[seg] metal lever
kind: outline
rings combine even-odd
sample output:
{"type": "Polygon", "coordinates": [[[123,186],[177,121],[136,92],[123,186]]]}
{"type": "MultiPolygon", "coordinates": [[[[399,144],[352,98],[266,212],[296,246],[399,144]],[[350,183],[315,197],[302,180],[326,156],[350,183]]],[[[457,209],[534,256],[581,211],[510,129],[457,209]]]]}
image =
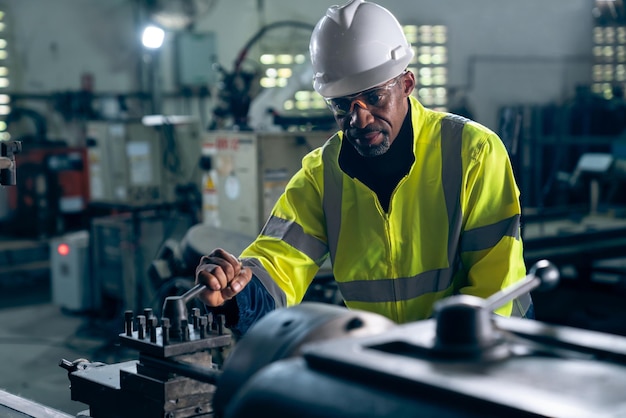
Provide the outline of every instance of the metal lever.
{"type": "Polygon", "coordinates": [[[197,284],[182,295],[178,296],[169,296],[165,299],[162,310],[162,317],[170,319],[170,329],[169,331],[170,337],[176,339],[182,337],[182,324],[184,320],[188,320],[188,314],[187,303],[207,288],[202,284],[197,284]]]}
{"type": "Polygon", "coordinates": [[[487,298],[485,302],[485,308],[491,311],[496,309],[522,295],[540,287],[543,290],[547,290],[556,286],[559,282],[560,276],[558,269],[552,263],[547,260],[540,260],[532,266],[525,278],[487,298]]]}
{"type": "Polygon", "coordinates": [[[433,354],[450,358],[493,358],[503,355],[507,355],[507,351],[502,349],[500,333],[495,329],[492,318],[492,311],[520,296],[539,287],[547,289],[556,285],[559,279],[559,273],[557,268],[547,260],[541,260],[532,266],[527,276],[513,285],[496,293],[487,299],[483,299],[468,295],[455,295],[442,300],[435,305],[436,321],[436,332],[433,349],[433,354]]]}

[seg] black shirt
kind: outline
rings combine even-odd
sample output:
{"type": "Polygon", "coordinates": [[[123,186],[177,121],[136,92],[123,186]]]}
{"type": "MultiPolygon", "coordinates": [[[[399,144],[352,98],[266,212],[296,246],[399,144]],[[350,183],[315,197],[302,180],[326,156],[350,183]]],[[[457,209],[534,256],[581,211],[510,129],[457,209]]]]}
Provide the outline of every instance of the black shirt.
{"type": "Polygon", "coordinates": [[[359,180],[376,193],[379,201],[384,210],[388,211],[391,195],[400,180],[408,173],[415,158],[413,152],[413,135],[411,121],[411,111],[410,106],[399,133],[387,152],[382,155],[374,157],[362,157],[347,140],[343,141],[339,157],[339,163],[342,170],[350,176],[359,180]]]}

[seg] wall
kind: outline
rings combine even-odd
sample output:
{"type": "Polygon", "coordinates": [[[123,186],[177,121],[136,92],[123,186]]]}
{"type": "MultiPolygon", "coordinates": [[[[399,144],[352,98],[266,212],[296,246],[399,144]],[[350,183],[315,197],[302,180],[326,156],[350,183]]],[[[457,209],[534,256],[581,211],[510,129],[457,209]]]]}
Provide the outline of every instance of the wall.
{"type": "MultiPolygon", "coordinates": [[[[429,24],[438,22],[449,27],[449,84],[466,88],[478,120],[491,127],[496,125],[498,108],[504,104],[560,101],[572,95],[574,85],[590,81],[591,19],[592,2],[588,0],[415,0],[410,2],[398,0],[379,0],[381,4],[393,11],[405,23],[429,24]]],[[[42,93],[79,88],[81,73],[88,72],[95,74],[96,91],[133,91],[139,87],[138,70],[141,59],[138,48],[137,13],[132,0],[11,0],[10,5],[14,20],[13,34],[20,81],[14,86],[19,92],[42,93]]],[[[329,5],[339,3],[335,0],[223,0],[214,1],[209,13],[197,20],[196,31],[215,31],[218,45],[218,61],[228,69],[247,40],[263,25],[282,20],[295,20],[314,24],[329,5]]],[[[174,89],[171,36],[161,57],[162,85],[165,91],[174,89]]]]}
{"type": "Polygon", "coordinates": [[[80,85],[80,76],[84,73],[93,73],[95,77],[95,88],[100,91],[124,91],[135,88],[135,74],[138,60],[138,47],[133,6],[131,1],[125,0],[13,0],[9,4],[12,21],[13,48],[15,69],[20,76],[18,91],[35,93],[78,89],[80,85]]]}

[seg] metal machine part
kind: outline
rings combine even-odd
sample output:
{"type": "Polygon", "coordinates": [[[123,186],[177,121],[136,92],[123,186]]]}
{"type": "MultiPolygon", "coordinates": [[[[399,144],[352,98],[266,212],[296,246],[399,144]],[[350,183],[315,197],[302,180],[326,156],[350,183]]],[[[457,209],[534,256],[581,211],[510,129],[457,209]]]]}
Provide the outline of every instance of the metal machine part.
{"type": "Polygon", "coordinates": [[[467,295],[457,295],[438,301],[435,305],[436,330],[434,344],[432,348],[435,355],[453,359],[479,359],[498,358],[502,355],[508,353],[503,348],[503,336],[494,326],[492,318],[492,312],[508,302],[537,288],[545,290],[555,287],[559,281],[560,275],[558,269],[551,263],[546,260],[539,260],[530,270],[528,275],[522,280],[507,288],[500,291],[485,299],[467,295]]]}
{"type": "Polygon", "coordinates": [[[72,418],[72,416],[44,405],[38,403],[1,390],[0,391],[0,415],[4,418],[72,418]]]}
{"type": "MultiPolygon", "coordinates": [[[[553,283],[559,276],[551,264],[541,263],[517,286],[482,302],[456,296],[439,304],[435,318],[395,327],[385,332],[363,337],[343,338],[307,344],[298,356],[270,363],[238,382],[236,393],[224,405],[216,392],[214,407],[226,418],[254,417],[261,411],[268,416],[295,417],[435,417],[518,417],[539,416],[562,417],[612,417],[626,414],[623,390],[626,384],[626,338],[571,328],[552,326],[531,320],[493,317],[489,310],[515,297],[517,293],[537,287],[539,275],[553,283]]],[[[229,379],[228,364],[246,361],[235,349],[225,365],[221,381],[229,379]]],[[[285,309],[266,316],[273,322],[288,322],[289,312],[285,309]]],[[[251,331],[265,329],[264,318],[251,331]]],[[[248,342],[245,336],[239,343],[244,347],[248,342]]]]}
{"type": "Polygon", "coordinates": [[[500,331],[508,335],[502,345],[510,354],[499,359],[447,359],[437,356],[433,346],[435,320],[412,323],[372,337],[334,340],[308,346],[302,356],[273,363],[262,369],[244,384],[228,406],[224,417],[252,417],[262,410],[266,416],[297,417],[429,417],[610,417],[625,416],[623,389],[626,384],[626,339],[597,333],[545,325],[529,320],[508,318],[504,321],[496,321],[500,331]],[[570,346],[563,344],[562,339],[571,342],[580,341],[570,346]],[[542,338],[538,345],[534,338],[542,338]],[[585,344],[597,340],[592,346],[585,344]]]}
{"type": "Polygon", "coordinates": [[[89,404],[92,417],[201,417],[239,418],[263,416],[298,417],[445,417],[605,417],[626,416],[626,402],[622,394],[626,383],[626,337],[552,325],[526,319],[504,318],[490,314],[493,309],[546,282],[554,284],[558,279],[558,270],[550,263],[542,261],[530,269],[525,279],[485,300],[461,295],[448,298],[436,304],[435,318],[398,326],[376,314],[349,310],[329,304],[307,303],[269,313],[234,345],[220,368],[201,366],[207,348],[224,347],[220,329],[207,326],[208,318],[194,309],[189,320],[185,319],[185,303],[198,289],[168,303],[172,306],[163,309],[181,317],[181,333],[170,333],[171,323],[164,319],[160,328],[149,310],[137,317],[137,330],[133,330],[134,318],[129,312],[125,333],[120,335],[123,344],[140,350],[140,360],[110,366],[67,362],[73,399],[89,404]]]}
{"type": "Polygon", "coordinates": [[[71,383],[72,399],[89,405],[89,416],[93,418],[210,417],[214,416],[214,395],[219,394],[223,404],[229,400],[243,382],[259,370],[272,362],[299,355],[303,346],[311,342],[341,337],[370,335],[390,329],[395,325],[387,319],[371,313],[350,311],[341,307],[316,303],[306,303],[284,311],[289,317],[281,316],[265,320],[266,327],[258,328],[246,335],[246,345],[235,345],[238,353],[228,367],[228,376],[224,379],[224,368],[220,369],[210,354],[211,350],[224,351],[232,344],[231,335],[225,332],[223,316],[219,315],[215,321],[211,313],[202,316],[196,307],[189,316],[186,305],[203,287],[197,286],[180,296],[172,296],[165,299],[163,311],[170,316],[161,318],[160,326],[150,307],[136,317],[131,310],[125,316],[125,332],[119,335],[121,344],[139,351],[139,360],[113,364],[93,363],[83,359],[73,361],[61,360],[60,366],[66,369],[71,383]]]}
{"type": "Polygon", "coordinates": [[[272,312],[262,319],[257,326],[252,327],[249,331],[234,348],[225,362],[214,398],[214,407],[219,416],[223,414],[228,404],[249,378],[269,364],[281,360],[301,355],[305,344],[313,342],[337,338],[370,335],[381,333],[390,329],[394,326],[393,322],[384,317],[368,312],[349,311],[339,306],[309,302],[287,309],[272,312]]]}
{"type": "Polygon", "coordinates": [[[212,313],[202,315],[196,307],[189,316],[185,302],[195,295],[191,293],[167,300],[164,310],[173,316],[172,322],[169,317],[156,318],[151,308],[146,308],[142,314],[135,316],[132,311],[125,311],[125,332],[119,335],[121,345],[139,350],[139,360],[108,365],[81,360],[71,362],[63,359],[59,365],[66,369],[71,383],[72,399],[89,405],[89,416],[96,418],[124,418],[155,417],[181,418],[186,417],[213,417],[211,401],[220,372],[214,358],[231,345],[231,336],[224,328],[225,318],[220,315],[214,320],[212,313]]]}

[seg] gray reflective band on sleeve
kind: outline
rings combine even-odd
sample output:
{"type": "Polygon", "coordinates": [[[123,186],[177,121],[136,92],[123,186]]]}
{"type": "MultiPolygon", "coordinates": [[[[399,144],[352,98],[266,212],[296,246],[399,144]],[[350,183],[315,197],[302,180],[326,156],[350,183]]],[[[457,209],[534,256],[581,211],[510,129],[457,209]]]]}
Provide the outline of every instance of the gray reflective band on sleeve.
{"type": "Polygon", "coordinates": [[[243,266],[251,269],[253,274],[258,278],[261,283],[274,299],[276,308],[281,308],[286,306],[286,296],[285,294],[270,276],[267,271],[257,259],[251,258],[243,258],[241,261],[243,266]]]}
{"type": "Polygon", "coordinates": [[[478,251],[488,249],[494,247],[503,237],[508,236],[519,240],[520,219],[520,215],[514,215],[513,217],[506,219],[494,224],[478,228],[464,232],[462,246],[462,251],[478,251]]]}
{"type": "Polygon", "coordinates": [[[321,263],[328,252],[328,247],[320,240],[310,235],[306,234],[301,226],[295,222],[286,220],[275,216],[271,216],[266,223],[260,234],[282,240],[306,255],[313,260],[321,263]]]}
{"type": "Polygon", "coordinates": [[[424,272],[412,277],[407,277],[391,279],[363,280],[344,282],[338,282],[339,289],[345,300],[363,302],[391,302],[412,299],[428,293],[442,291],[449,287],[452,280],[452,276],[453,272],[451,268],[447,268],[424,272]]]}

